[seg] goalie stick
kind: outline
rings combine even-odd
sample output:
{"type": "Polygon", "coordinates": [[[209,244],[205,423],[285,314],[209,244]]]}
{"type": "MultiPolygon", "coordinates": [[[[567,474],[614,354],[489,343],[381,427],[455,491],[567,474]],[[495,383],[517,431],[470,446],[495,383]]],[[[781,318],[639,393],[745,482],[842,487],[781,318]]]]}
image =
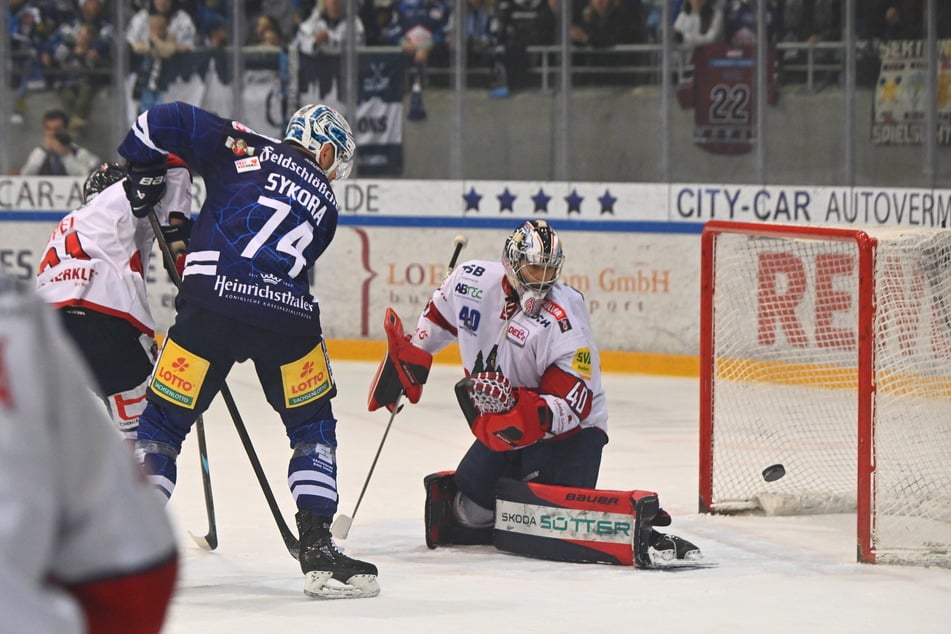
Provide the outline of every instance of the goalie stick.
{"type": "MultiPolygon", "coordinates": [[[[224,401],[270,510],[273,516],[290,555],[296,560],[299,556],[299,541],[285,521],[274,496],[228,385],[223,382],[219,391],[224,401]]],[[[196,423],[202,469],[202,478],[209,524],[209,533],[202,537],[188,532],[199,546],[208,550],[214,550],[218,544],[211,485],[207,457],[203,421],[200,415],[196,423]]],[[[150,209],[148,216],[170,275],[177,288],[181,287],[181,278],[175,266],[175,261],[164,235],[154,209],[150,209]]]]}
{"type": "MultiPolygon", "coordinates": [[[[402,389],[395,401],[387,424],[375,455],[352,513],[348,516],[344,514],[338,514],[331,527],[331,532],[334,538],[340,540],[345,540],[349,533],[350,528],[362,501],[393,422],[401,407],[401,402],[404,395],[402,389]]],[[[454,248],[444,279],[450,275],[456,264],[460,253],[467,244],[467,239],[464,235],[460,234],[454,237],[454,248]]]]}

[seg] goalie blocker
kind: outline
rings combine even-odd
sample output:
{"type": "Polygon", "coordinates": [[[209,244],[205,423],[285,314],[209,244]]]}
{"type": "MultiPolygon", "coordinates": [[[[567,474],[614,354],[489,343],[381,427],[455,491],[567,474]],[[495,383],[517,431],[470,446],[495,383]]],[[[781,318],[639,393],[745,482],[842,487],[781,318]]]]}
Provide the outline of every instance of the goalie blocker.
{"type": "Polygon", "coordinates": [[[387,353],[381,363],[371,384],[368,400],[368,410],[372,412],[384,406],[393,413],[404,393],[413,405],[418,402],[432,364],[432,355],[420,348],[410,343],[398,314],[391,308],[387,308],[384,320],[384,330],[387,337],[387,353]]]}
{"type": "Polygon", "coordinates": [[[425,517],[427,546],[432,549],[440,545],[492,544],[500,550],[550,560],[580,563],[598,563],[656,568],[650,553],[652,537],[659,535],[651,527],[670,524],[670,516],[660,508],[657,493],[637,490],[625,491],[588,489],[529,483],[506,478],[500,478],[496,493],[495,525],[489,529],[465,529],[454,522],[451,505],[456,492],[453,471],[444,471],[425,477],[426,497],[425,517]]]}

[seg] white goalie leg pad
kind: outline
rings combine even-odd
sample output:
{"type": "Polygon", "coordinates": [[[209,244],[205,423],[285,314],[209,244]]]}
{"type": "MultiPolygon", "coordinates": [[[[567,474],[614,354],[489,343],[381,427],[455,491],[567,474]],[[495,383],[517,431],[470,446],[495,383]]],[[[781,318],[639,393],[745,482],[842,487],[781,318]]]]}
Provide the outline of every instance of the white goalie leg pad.
{"type": "Polygon", "coordinates": [[[657,493],[637,490],[624,491],[580,488],[531,483],[501,478],[496,489],[496,512],[493,537],[493,543],[499,550],[551,560],[581,563],[600,563],[651,568],[648,550],[652,522],[659,509],[657,493]]]}
{"type": "Polygon", "coordinates": [[[357,574],[350,577],[345,583],[333,578],[333,571],[312,571],[305,574],[304,593],[308,596],[319,599],[336,599],[369,598],[379,595],[380,589],[376,575],[366,574],[357,574]]]}

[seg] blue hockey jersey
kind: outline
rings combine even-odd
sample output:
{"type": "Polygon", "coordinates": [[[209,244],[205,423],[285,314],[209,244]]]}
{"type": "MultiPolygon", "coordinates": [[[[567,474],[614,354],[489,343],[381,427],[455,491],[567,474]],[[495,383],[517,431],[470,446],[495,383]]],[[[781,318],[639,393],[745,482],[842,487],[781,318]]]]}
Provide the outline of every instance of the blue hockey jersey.
{"type": "Polygon", "coordinates": [[[298,146],[256,133],[237,121],[228,120],[188,104],[179,102],[155,106],[140,115],[118,149],[131,165],[155,163],[168,151],[179,156],[204,179],[207,195],[191,235],[182,278],[181,298],[204,308],[256,326],[288,334],[311,335],[320,334],[319,309],[309,287],[308,272],[333,239],[338,221],[338,207],[328,179],[310,155],[298,146]]]}

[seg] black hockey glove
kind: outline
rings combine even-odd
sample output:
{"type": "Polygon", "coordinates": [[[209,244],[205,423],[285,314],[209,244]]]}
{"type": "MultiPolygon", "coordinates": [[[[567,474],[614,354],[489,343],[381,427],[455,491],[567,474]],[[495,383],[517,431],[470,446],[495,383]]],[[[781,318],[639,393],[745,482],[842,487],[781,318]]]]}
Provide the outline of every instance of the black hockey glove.
{"type": "Polygon", "coordinates": [[[129,167],[128,179],[124,181],[124,188],[134,216],[138,218],[143,218],[147,216],[152,208],[159,202],[165,193],[166,185],[166,174],[167,168],[166,161],[163,157],[161,163],[137,166],[133,165],[129,167]]]}
{"type": "Polygon", "coordinates": [[[194,221],[180,212],[171,212],[169,215],[170,222],[177,219],[177,224],[162,225],[161,230],[166,242],[170,245],[177,242],[182,242],[187,246],[191,233],[194,221]]]}

